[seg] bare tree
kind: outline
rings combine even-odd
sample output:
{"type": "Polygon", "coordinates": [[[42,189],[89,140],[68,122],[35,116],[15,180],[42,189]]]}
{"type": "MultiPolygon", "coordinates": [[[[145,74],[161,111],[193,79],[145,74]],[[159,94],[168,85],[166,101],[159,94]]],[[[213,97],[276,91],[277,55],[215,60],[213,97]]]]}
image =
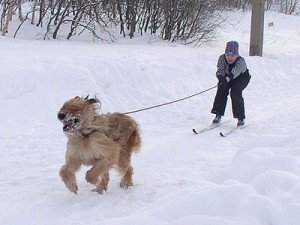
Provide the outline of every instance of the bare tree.
{"type": "Polygon", "coordinates": [[[22,10],[22,0],[18,0],[18,6],[19,18],[21,22],[23,21],[22,10]]]}
{"type": "Polygon", "coordinates": [[[56,26],[52,36],[54,40],[55,38],[56,40],[58,32],[61,26],[66,19],[67,17],[68,10],[70,9],[71,5],[71,3],[73,2],[69,1],[60,15],[58,13],[56,19],[57,17],[58,24],[56,26]]]}
{"type": "MultiPolygon", "coordinates": [[[[45,24],[46,26],[44,38],[51,38],[56,39],[63,28],[62,36],[69,39],[76,35],[80,35],[86,32],[90,33],[96,38],[102,40],[114,40],[113,33],[115,29],[119,29],[120,34],[124,36],[129,36],[132,40],[137,34],[142,35],[146,33],[150,35],[160,35],[164,40],[177,41],[184,43],[194,43],[200,40],[205,41],[213,37],[216,28],[220,22],[216,13],[221,9],[218,5],[221,1],[229,7],[243,7],[251,0],[233,0],[234,4],[227,0],[46,0],[34,0],[31,20],[31,24],[35,24],[35,20],[37,20],[36,26],[41,27],[45,24]]],[[[13,9],[18,9],[20,19],[22,24],[25,22],[22,16],[21,0],[0,0],[2,12],[1,17],[1,29],[3,25],[7,30],[9,21],[7,18],[11,18],[13,9]]],[[[2,30],[3,34],[8,31],[2,30]]]]}
{"type": "Polygon", "coordinates": [[[219,5],[225,7],[225,8],[230,10],[235,9],[242,9],[244,11],[250,8],[251,6],[251,0],[219,0],[219,5]]]}
{"type": "Polygon", "coordinates": [[[163,10],[162,36],[164,40],[179,41],[185,44],[205,42],[213,38],[215,34],[215,30],[219,25],[222,21],[219,17],[217,12],[219,3],[216,1],[192,0],[174,0],[170,1],[164,1],[163,10]]]}
{"type": "Polygon", "coordinates": [[[119,0],[117,0],[117,10],[119,15],[120,25],[120,34],[123,34],[124,38],[126,36],[125,33],[124,27],[125,25],[123,18],[123,13],[124,15],[123,10],[121,5],[121,1],[119,0]]]}
{"type": "Polygon", "coordinates": [[[273,6],[275,2],[275,0],[265,0],[265,6],[266,10],[270,10],[273,6]]]}
{"type": "Polygon", "coordinates": [[[38,2],[38,0],[34,0],[33,11],[32,13],[31,24],[34,25],[35,15],[36,9],[38,2]]]}
{"type": "Polygon", "coordinates": [[[300,5],[300,0],[281,0],[280,3],[280,12],[282,12],[282,13],[290,15],[290,14],[294,13],[297,6],[300,5]]]}
{"type": "MultiPolygon", "coordinates": [[[[8,12],[6,14],[5,24],[2,31],[2,36],[4,36],[8,33],[9,23],[12,19],[13,5],[13,0],[9,0],[6,6],[7,6],[7,10],[4,11],[8,12]]],[[[2,16],[5,17],[5,14],[2,16]]]]}
{"type": "Polygon", "coordinates": [[[42,23],[44,17],[46,13],[46,4],[45,0],[40,0],[39,15],[39,20],[37,25],[35,26],[37,26],[41,25],[42,28],[42,23]]]}

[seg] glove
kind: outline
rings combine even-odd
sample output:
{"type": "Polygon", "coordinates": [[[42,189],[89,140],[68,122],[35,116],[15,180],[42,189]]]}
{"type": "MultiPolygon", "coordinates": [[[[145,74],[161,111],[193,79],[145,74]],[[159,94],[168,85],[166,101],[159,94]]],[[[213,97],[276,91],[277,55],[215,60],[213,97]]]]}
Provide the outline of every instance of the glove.
{"type": "Polygon", "coordinates": [[[228,74],[226,74],[226,78],[228,82],[233,80],[234,78],[233,72],[232,74],[231,72],[228,74]]]}
{"type": "Polygon", "coordinates": [[[226,77],[220,75],[218,76],[217,77],[219,81],[219,82],[218,86],[222,89],[225,89],[227,85],[228,81],[227,81],[226,77]]]}

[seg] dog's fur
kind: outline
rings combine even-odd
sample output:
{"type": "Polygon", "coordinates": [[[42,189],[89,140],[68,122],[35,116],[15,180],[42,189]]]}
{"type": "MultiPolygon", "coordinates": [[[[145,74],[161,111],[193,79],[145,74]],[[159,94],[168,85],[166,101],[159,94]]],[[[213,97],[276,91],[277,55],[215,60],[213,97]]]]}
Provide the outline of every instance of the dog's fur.
{"type": "Polygon", "coordinates": [[[68,189],[76,194],[78,189],[75,174],[83,164],[93,166],[86,172],[86,181],[96,186],[92,191],[101,193],[107,189],[109,178],[109,170],[114,166],[122,176],[120,186],[126,188],[133,186],[132,176],[133,174],[133,169],[131,165],[131,157],[133,152],[139,152],[141,145],[141,141],[139,127],[137,123],[130,117],[121,113],[98,114],[97,110],[99,106],[99,101],[95,98],[89,99],[87,98],[76,97],[64,103],[58,114],[58,119],[64,124],[63,129],[68,139],[66,155],[66,162],[60,170],[60,176],[68,189]]]}

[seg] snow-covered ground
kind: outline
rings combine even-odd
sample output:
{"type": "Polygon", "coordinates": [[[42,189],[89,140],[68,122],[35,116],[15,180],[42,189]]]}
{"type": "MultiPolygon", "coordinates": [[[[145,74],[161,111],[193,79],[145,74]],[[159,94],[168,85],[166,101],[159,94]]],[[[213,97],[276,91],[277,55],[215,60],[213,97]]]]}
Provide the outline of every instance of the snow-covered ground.
{"type": "Polygon", "coordinates": [[[265,22],[264,57],[248,57],[250,21],[250,13],[231,15],[230,25],[221,31],[221,35],[216,42],[199,48],[185,47],[170,43],[142,44],[142,40],[136,44],[121,43],[112,45],[86,43],[27,40],[0,37],[0,115],[1,120],[0,133],[0,224],[53,225],[59,224],[154,225],[300,225],[300,28],[300,18],[267,12],[265,22]],[[71,194],[61,181],[58,172],[64,161],[66,141],[61,125],[55,117],[63,102],[77,95],[96,94],[102,100],[102,113],[116,111],[125,112],[167,102],[199,92],[216,84],[215,72],[218,56],[223,53],[225,44],[229,40],[240,41],[240,52],[245,58],[253,78],[245,92],[247,122],[252,125],[225,138],[220,138],[218,132],[231,129],[237,122],[232,118],[230,101],[227,108],[225,119],[231,122],[217,129],[202,135],[192,135],[192,127],[205,127],[214,118],[210,111],[215,94],[215,90],[182,102],[131,115],[141,124],[143,144],[141,153],[133,156],[135,187],[128,190],[119,189],[119,177],[113,170],[108,191],[102,195],[91,192],[92,186],[85,182],[84,177],[87,167],[83,167],[77,174],[79,189],[78,195],[71,194]],[[275,26],[268,29],[267,23],[272,21],[275,26]]]}

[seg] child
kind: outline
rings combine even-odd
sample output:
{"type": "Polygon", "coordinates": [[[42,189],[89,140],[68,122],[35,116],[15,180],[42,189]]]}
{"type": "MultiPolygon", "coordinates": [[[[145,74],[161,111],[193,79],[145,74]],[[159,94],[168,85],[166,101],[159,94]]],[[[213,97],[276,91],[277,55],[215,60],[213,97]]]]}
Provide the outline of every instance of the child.
{"type": "Polygon", "coordinates": [[[247,86],[251,78],[244,58],[239,55],[239,43],[235,41],[231,41],[226,44],[225,53],[220,56],[218,60],[216,76],[219,81],[218,88],[211,113],[216,114],[216,116],[212,123],[221,123],[221,116],[223,116],[225,111],[228,96],[230,90],[230,95],[232,103],[232,107],[233,117],[238,119],[237,126],[243,126],[245,123],[245,117],[244,100],[242,96],[242,92],[247,86]]]}

